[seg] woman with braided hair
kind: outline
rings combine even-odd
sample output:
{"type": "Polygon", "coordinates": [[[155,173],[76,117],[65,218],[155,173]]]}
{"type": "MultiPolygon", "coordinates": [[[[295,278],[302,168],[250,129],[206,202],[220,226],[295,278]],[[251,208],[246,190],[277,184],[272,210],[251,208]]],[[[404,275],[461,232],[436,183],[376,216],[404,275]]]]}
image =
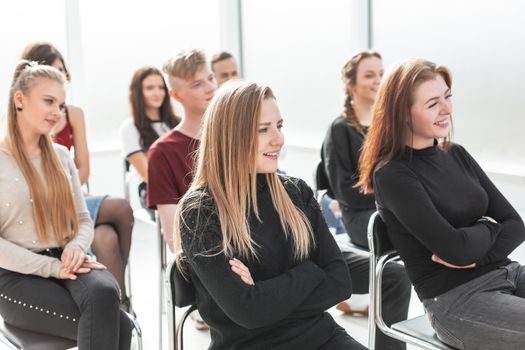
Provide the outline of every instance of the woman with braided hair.
{"type": "MultiPolygon", "coordinates": [[[[328,130],[322,148],[321,156],[331,191],[341,208],[343,223],[352,242],[368,250],[367,235],[367,226],[370,217],[375,210],[375,199],[373,195],[362,194],[355,186],[358,180],[357,173],[361,148],[372,119],[372,110],[383,73],[382,60],[380,54],[374,51],[363,51],[353,56],[342,68],[342,78],[345,88],[346,98],[342,114],[333,121],[328,130]]],[[[389,264],[385,270],[382,287],[383,293],[383,313],[387,325],[406,319],[410,300],[411,286],[404,269],[401,265],[389,264]]],[[[369,263],[368,258],[353,252],[345,252],[344,255],[350,272],[354,294],[367,294],[369,283],[369,263]]],[[[386,336],[377,329],[376,336],[376,345],[378,349],[402,349],[406,347],[404,343],[386,336]]],[[[345,301],[337,304],[336,308],[348,314],[367,313],[367,309],[357,309],[345,301]]]]}

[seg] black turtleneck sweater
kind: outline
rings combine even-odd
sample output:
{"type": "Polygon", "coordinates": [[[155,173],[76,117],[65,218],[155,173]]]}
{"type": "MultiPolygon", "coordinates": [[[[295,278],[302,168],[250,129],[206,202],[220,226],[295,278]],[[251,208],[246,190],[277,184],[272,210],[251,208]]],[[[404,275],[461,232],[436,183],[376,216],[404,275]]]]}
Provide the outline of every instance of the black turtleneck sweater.
{"type": "Polygon", "coordinates": [[[183,250],[187,258],[191,277],[196,289],[197,306],[204,321],[209,324],[211,332],[211,349],[306,349],[316,349],[331,337],[337,324],[325,310],[350,296],[351,286],[347,267],[336,244],[325,223],[317,203],[309,187],[301,180],[288,177],[279,177],[294,204],[305,213],[311,224],[315,238],[315,247],[307,260],[298,263],[293,257],[292,245],[281,227],[279,216],[274,207],[264,175],[257,175],[257,201],[261,222],[252,214],[249,220],[251,237],[257,248],[258,258],[242,262],[248,267],[255,282],[254,286],[247,285],[231,270],[228,257],[218,252],[222,242],[222,236],[218,217],[209,192],[205,189],[198,190],[200,199],[199,207],[186,211],[181,231],[183,250]]]}
{"type": "Polygon", "coordinates": [[[406,156],[390,161],[385,166],[376,168],[374,175],[374,191],[380,213],[387,226],[389,236],[404,262],[406,269],[420,299],[432,298],[466,282],[508,263],[508,256],[525,238],[525,228],[522,220],[516,211],[494,185],[476,162],[464,148],[454,144],[447,152],[439,146],[435,146],[419,150],[407,149],[406,156]],[[466,269],[455,269],[446,267],[431,260],[432,253],[451,264],[463,266],[476,262],[476,268],[466,269]],[[493,218],[497,223],[481,219],[484,215],[493,218]]]}
{"type": "Polygon", "coordinates": [[[363,134],[359,133],[352,127],[348,123],[342,116],[338,116],[332,123],[328,129],[324,140],[321,152],[321,156],[324,167],[333,196],[342,206],[346,207],[351,211],[375,209],[375,200],[373,195],[366,195],[361,193],[359,189],[354,187],[358,180],[358,166],[359,158],[364,138],[368,128],[363,129],[363,134]]]}

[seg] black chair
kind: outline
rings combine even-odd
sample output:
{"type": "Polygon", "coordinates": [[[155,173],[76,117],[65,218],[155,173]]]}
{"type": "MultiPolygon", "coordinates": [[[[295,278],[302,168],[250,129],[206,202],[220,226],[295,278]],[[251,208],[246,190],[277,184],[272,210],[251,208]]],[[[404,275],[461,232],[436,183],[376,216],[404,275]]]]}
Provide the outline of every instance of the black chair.
{"type": "MultiPolygon", "coordinates": [[[[315,165],[314,176],[314,182],[315,186],[314,191],[314,195],[317,200],[320,204],[322,198],[325,194],[333,198],[335,197],[332,193],[324,167],[323,161],[319,160],[315,165]]],[[[368,251],[364,248],[356,245],[352,243],[348,234],[336,234],[334,238],[342,253],[351,252],[359,254],[364,256],[368,256],[368,251]]]]}
{"type": "MultiPolygon", "coordinates": [[[[10,350],[59,350],[76,349],[77,345],[76,341],[46,334],[25,330],[6,323],[0,317],[0,342],[4,344],[10,350]]],[[[135,318],[129,314],[127,314],[133,324],[137,340],[137,346],[138,350],[142,350],[142,334],[140,326],[135,318]]]]}
{"type": "MultiPolygon", "coordinates": [[[[138,186],[138,193],[139,201],[142,207],[133,211],[135,220],[140,220],[156,230],[158,243],[159,271],[158,277],[159,289],[159,324],[162,325],[164,310],[164,298],[165,280],[164,282],[167,263],[167,250],[162,235],[162,230],[159,215],[157,211],[146,208],[145,198],[146,184],[142,181],[138,186]]],[[[138,177],[138,173],[131,173],[131,165],[127,159],[123,159],[123,189],[125,199],[131,202],[131,189],[134,179],[138,177]]],[[[160,349],[162,349],[163,335],[162,336],[163,327],[159,325],[158,331],[158,345],[160,349]]],[[[131,292],[131,279],[129,262],[128,260],[127,275],[127,279],[129,286],[127,290],[131,292]]]]}
{"type": "Polygon", "coordinates": [[[315,166],[314,175],[315,191],[314,191],[316,199],[319,200],[326,192],[331,198],[335,198],[332,190],[331,190],[327,175],[326,174],[323,161],[321,159],[317,161],[315,166]]]}
{"type": "Polygon", "coordinates": [[[370,295],[369,318],[369,350],[375,350],[375,337],[376,325],[386,335],[399,340],[416,346],[423,349],[434,350],[452,350],[455,349],[441,342],[437,337],[426,315],[392,324],[389,328],[385,323],[382,316],[381,301],[382,296],[381,294],[382,274],[385,267],[388,263],[399,262],[400,258],[397,252],[394,248],[388,236],[386,226],[379,215],[379,212],[375,212],[370,219],[368,227],[368,238],[370,250],[370,284],[369,291],[370,295]]]}
{"type": "Polygon", "coordinates": [[[74,348],[76,348],[76,342],[69,339],[44,334],[21,329],[6,323],[0,319],[0,331],[1,335],[0,340],[9,350],[64,350],[74,348]]]}
{"type": "Polygon", "coordinates": [[[187,319],[192,312],[197,309],[195,295],[195,291],[189,275],[184,277],[175,264],[176,258],[175,256],[168,265],[166,273],[166,286],[168,326],[169,350],[183,350],[184,343],[183,340],[183,331],[184,325],[187,319]],[[177,324],[176,315],[176,307],[188,307],[183,314],[177,324]]]}

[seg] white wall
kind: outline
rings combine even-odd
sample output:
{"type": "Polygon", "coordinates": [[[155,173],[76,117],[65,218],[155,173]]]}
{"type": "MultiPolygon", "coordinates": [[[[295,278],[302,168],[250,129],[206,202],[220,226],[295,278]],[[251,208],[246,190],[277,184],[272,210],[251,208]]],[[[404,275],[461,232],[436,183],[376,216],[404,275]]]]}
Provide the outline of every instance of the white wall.
{"type": "Polygon", "coordinates": [[[270,85],[276,95],[284,120],[284,132],[288,144],[320,146],[329,123],[342,111],[344,91],[340,76],[340,69],[356,49],[351,30],[358,24],[353,21],[354,2],[346,0],[316,1],[291,0],[287,1],[274,0],[253,1],[242,1],[244,60],[244,78],[270,85]]]}
{"type": "MultiPolygon", "coordinates": [[[[69,0],[21,0],[0,5],[0,32],[2,41],[0,60],[0,107],[3,115],[13,66],[25,45],[34,40],[47,40],[55,44],[69,60],[73,78],[70,97],[86,110],[89,143],[92,151],[93,173],[91,179],[92,190],[97,193],[121,194],[121,164],[118,150],[118,125],[130,115],[127,98],[129,82],[134,69],[147,64],[159,66],[172,54],[185,47],[198,46],[211,54],[222,48],[236,52],[244,48],[245,78],[269,84],[274,89],[284,117],[288,154],[281,167],[309,181],[327,125],[341,110],[343,98],[340,70],[345,61],[357,50],[365,48],[368,38],[366,0],[334,0],[327,2],[308,0],[267,0],[263,1],[211,0],[91,1],[69,0]],[[236,45],[238,24],[234,23],[238,3],[242,5],[242,45],[236,45]]],[[[519,20],[525,6],[520,0],[509,0],[503,3],[485,0],[430,0],[423,2],[415,0],[373,0],[373,42],[388,64],[408,56],[422,56],[450,66],[453,72],[456,140],[466,146],[503,185],[524,211],[525,159],[525,121],[520,103],[524,96],[521,84],[525,77],[521,62],[525,60],[524,24],[519,20]]]]}
{"type": "Polygon", "coordinates": [[[466,0],[462,1],[448,0],[373,0],[373,39],[375,47],[381,52],[387,65],[407,57],[421,57],[449,67],[453,76],[453,91],[455,141],[462,144],[478,158],[495,168],[511,167],[525,177],[525,113],[522,105],[525,95],[523,85],[525,74],[523,63],[525,59],[525,23],[522,18],[525,13],[525,2],[518,0],[509,0],[501,2],[490,0],[466,0]]]}
{"type": "Polygon", "coordinates": [[[23,50],[28,43],[35,41],[52,41],[61,51],[66,49],[65,11],[63,1],[18,0],[20,1],[13,1],[5,2],[0,5],[0,36],[1,40],[0,71],[0,135],[4,135],[5,131],[5,114],[9,92],[10,85],[15,66],[23,50]],[[44,12],[47,16],[41,16],[44,12]]]}
{"type": "Polygon", "coordinates": [[[95,148],[119,147],[118,138],[118,128],[122,121],[130,116],[128,97],[128,90],[133,72],[138,68],[145,65],[153,65],[161,68],[163,63],[172,55],[185,48],[192,47],[202,48],[210,55],[219,50],[220,46],[219,13],[219,2],[206,0],[152,0],[147,1],[111,0],[80,1],[81,35],[84,65],[84,88],[83,105],[88,116],[88,139],[95,148]]]}

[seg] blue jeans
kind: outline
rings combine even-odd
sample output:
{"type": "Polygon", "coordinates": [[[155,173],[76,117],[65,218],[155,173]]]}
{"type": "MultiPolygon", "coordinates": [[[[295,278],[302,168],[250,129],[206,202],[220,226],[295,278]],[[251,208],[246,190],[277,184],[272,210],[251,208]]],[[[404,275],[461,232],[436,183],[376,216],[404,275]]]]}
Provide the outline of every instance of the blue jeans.
{"type": "Polygon", "coordinates": [[[320,207],[324,218],[329,228],[335,228],[335,234],[341,234],[346,232],[342,222],[341,218],[336,217],[330,208],[330,205],[333,200],[332,198],[325,194],[322,197],[320,201],[320,207]]]}
{"type": "Polygon", "coordinates": [[[435,298],[422,300],[431,323],[439,339],[445,343],[458,349],[495,350],[493,349],[520,350],[525,349],[525,267],[516,262],[512,262],[455,288],[435,298]]]}

